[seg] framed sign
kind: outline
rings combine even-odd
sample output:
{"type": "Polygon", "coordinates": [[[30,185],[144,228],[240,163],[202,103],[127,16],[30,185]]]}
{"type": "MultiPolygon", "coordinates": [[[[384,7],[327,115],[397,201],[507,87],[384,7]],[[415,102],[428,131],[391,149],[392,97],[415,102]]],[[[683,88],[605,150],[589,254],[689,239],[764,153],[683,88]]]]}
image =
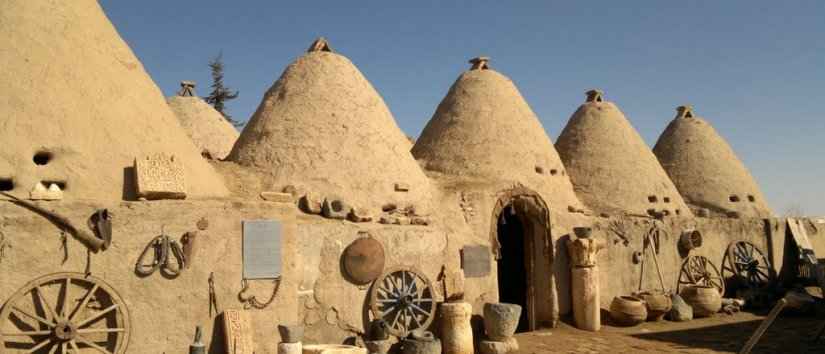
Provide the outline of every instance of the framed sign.
{"type": "Polygon", "coordinates": [[[491,271],[490,248],[485,246],[465,246],[461,251],[461,264],[466,278],[470,278],[485,277],[489,275],[491,271]]]}
{"type": "Polygon", "coordinates": [[[252,220],[248,221],[243,221],[243,279],[274,279],[281,277],[282,265],[282,239],[281,234],[282,230],[281,223],[275,220],[252,220]]]}

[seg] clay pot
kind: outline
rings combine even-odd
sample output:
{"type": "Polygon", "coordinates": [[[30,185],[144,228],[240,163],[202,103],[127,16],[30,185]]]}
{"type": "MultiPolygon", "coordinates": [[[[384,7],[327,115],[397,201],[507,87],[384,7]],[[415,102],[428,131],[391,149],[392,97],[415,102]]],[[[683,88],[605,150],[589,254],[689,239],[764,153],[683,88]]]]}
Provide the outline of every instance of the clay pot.
{"type": "Polygon", "coordinates": [[[696,230],[686,230],[681,233],[679,241],[679,245],[682,250],[686,252],[696,248],[699,248],[702,244],[702,235],[700,231],[696,230]]]}
{"type": "Polygon", "coordinates": [[[722,298],[717,289],[713,286],[697,285],[692,285],[684,288],[681,292],[681,296],[693,309],[694,313],[694,317],[708,317],[718,312],[721,308],[722,298]]]}
{"type": "Polygon", "coordinates": [[[635,295],[645,301],[646,307],[648,313],[647,320],[650,321],[658,321],[662,320],[665,314],[670,311],[673,305],[669,295],[661,291],[646,291],[635,295]]]}
{"type": "Polygon", "coordinates": [[[502,341],[514,335],[518,325],[522,309],[521,305],[502,303],[485,303],[483,309],[485,330],[488,338],[494,341],[502,341]]]}
{"type": "Polygon", "coordinates": [[[439,315],[440,319],[442,347],[444,354],[473,354],[474,350],[472,329],[470,323],[472,312],[472,306],[467,303],[441,303],[439,315]]]}
{"type": "Polygon", "coordinates": [[[420,334],[415,333],[401,342],[402,348],[402,354],[442,354],[442,348],[440,340],[435,338],[430,332],[425,332],[420,334]]]}
{"type": "Polygon", "coordinates": [[[281,337],[281,342],[286,343],[294,343],[301,342],[303,335],[304,331],[304,327],[300,325],[278,325],[278,330],[281,337]]]}
{"type": "Polygon", "coordinates": [[[610,306],[610,317],[615,324],[625,326],[632,326],[637,325],[643,322],[647,319],[647,309],[644,301],[638,298],[631,296],[619,296],[614,298],[610,306]]]}
{"type": "Polygon", "coordinates": [[[365,340],[364,343],[367,349],[369,354],[387,354],[389,351],[393,343],[388,339],[384,339],[382,340],[365,340]]]}
{"type": "Polygon", "coordinates": [[[277,354],[303,354],[303,347],[301,342],[291,343],[287,343],[283,342],[278,344],[277,349],[277,354]]]}

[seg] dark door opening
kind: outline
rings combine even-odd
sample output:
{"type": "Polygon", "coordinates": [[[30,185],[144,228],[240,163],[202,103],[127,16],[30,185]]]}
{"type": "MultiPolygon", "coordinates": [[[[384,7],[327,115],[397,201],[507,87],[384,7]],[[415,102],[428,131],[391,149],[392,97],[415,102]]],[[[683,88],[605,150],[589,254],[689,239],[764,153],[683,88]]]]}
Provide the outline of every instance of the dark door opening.
{"type": "Polygon", "coordinates": [[[528,274],[526,254],[526,227],[511,205],[504,208],[499,216],[497,231],[498,240],[500,247],[500,258],[497,266],[499,302],[517,304],[522,306],[521,316],[516,332],[530,331],[528,300],[528,274]]]}

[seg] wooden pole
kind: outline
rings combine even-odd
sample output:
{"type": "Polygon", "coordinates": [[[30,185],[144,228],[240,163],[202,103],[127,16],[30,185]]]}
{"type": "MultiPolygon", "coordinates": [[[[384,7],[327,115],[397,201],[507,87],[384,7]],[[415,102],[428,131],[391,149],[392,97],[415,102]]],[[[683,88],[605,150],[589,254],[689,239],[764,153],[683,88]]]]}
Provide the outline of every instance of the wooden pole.
{"type": "Polygon", "coordinates": [[[753,348],[772,324],[784,307],[788,304],[788,300],[782,297],[777,303],[746,343],[743,348],[739,352],[739,354],[749,354],[753,348]]]}

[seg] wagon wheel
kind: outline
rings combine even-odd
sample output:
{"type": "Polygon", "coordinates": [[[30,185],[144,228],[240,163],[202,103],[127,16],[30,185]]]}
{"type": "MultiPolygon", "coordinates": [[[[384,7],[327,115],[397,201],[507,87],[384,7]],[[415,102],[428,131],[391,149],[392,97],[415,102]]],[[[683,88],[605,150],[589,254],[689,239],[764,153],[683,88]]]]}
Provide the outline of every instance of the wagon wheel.
{"type": "Polygon", "coordinates": [[[723,261],[722,273],[725,278],[730,278],[738,285],[752,289],[767,287],[775,277],[775,273],[764,255],[756,246],[749,242],[745,241],[739,241],[730,244],[725,254],[723,261]]]}
{"type": "Polygon", "coordinates": [[[436,309],[436,305],[433,292],[433,287],[429,279],[423,273],[413,268],[397,267],[389,270],[373,283],[371,293],[371,308],[373,316],[385,320],[389,328],[389,332],[396,336],[406,337],[409,332],[418,329],[426,329],[433,320],[436,309]]]}
{"type": "Polygon", "coordinates": [[[705,257],[701,256],[691,256],[684,261],[681,268],[677,286],[677,293],[685,286],[692,285],[702,285],[715,287],[721,295],[725,293],[725,283],[717,267],[709,260],[705,257]]]}
{"type": "Polygon", "coordinates": [[[111,287],[100,279],[80,273],[66,273],[50,274],[33,280],[20,289],[6,301],[0,314],[0,353],[46,353],[50,354],[85,353],[102,353],[121,354],[126,352],[130,333],[129,314],[122,299],[111,287]]]}

